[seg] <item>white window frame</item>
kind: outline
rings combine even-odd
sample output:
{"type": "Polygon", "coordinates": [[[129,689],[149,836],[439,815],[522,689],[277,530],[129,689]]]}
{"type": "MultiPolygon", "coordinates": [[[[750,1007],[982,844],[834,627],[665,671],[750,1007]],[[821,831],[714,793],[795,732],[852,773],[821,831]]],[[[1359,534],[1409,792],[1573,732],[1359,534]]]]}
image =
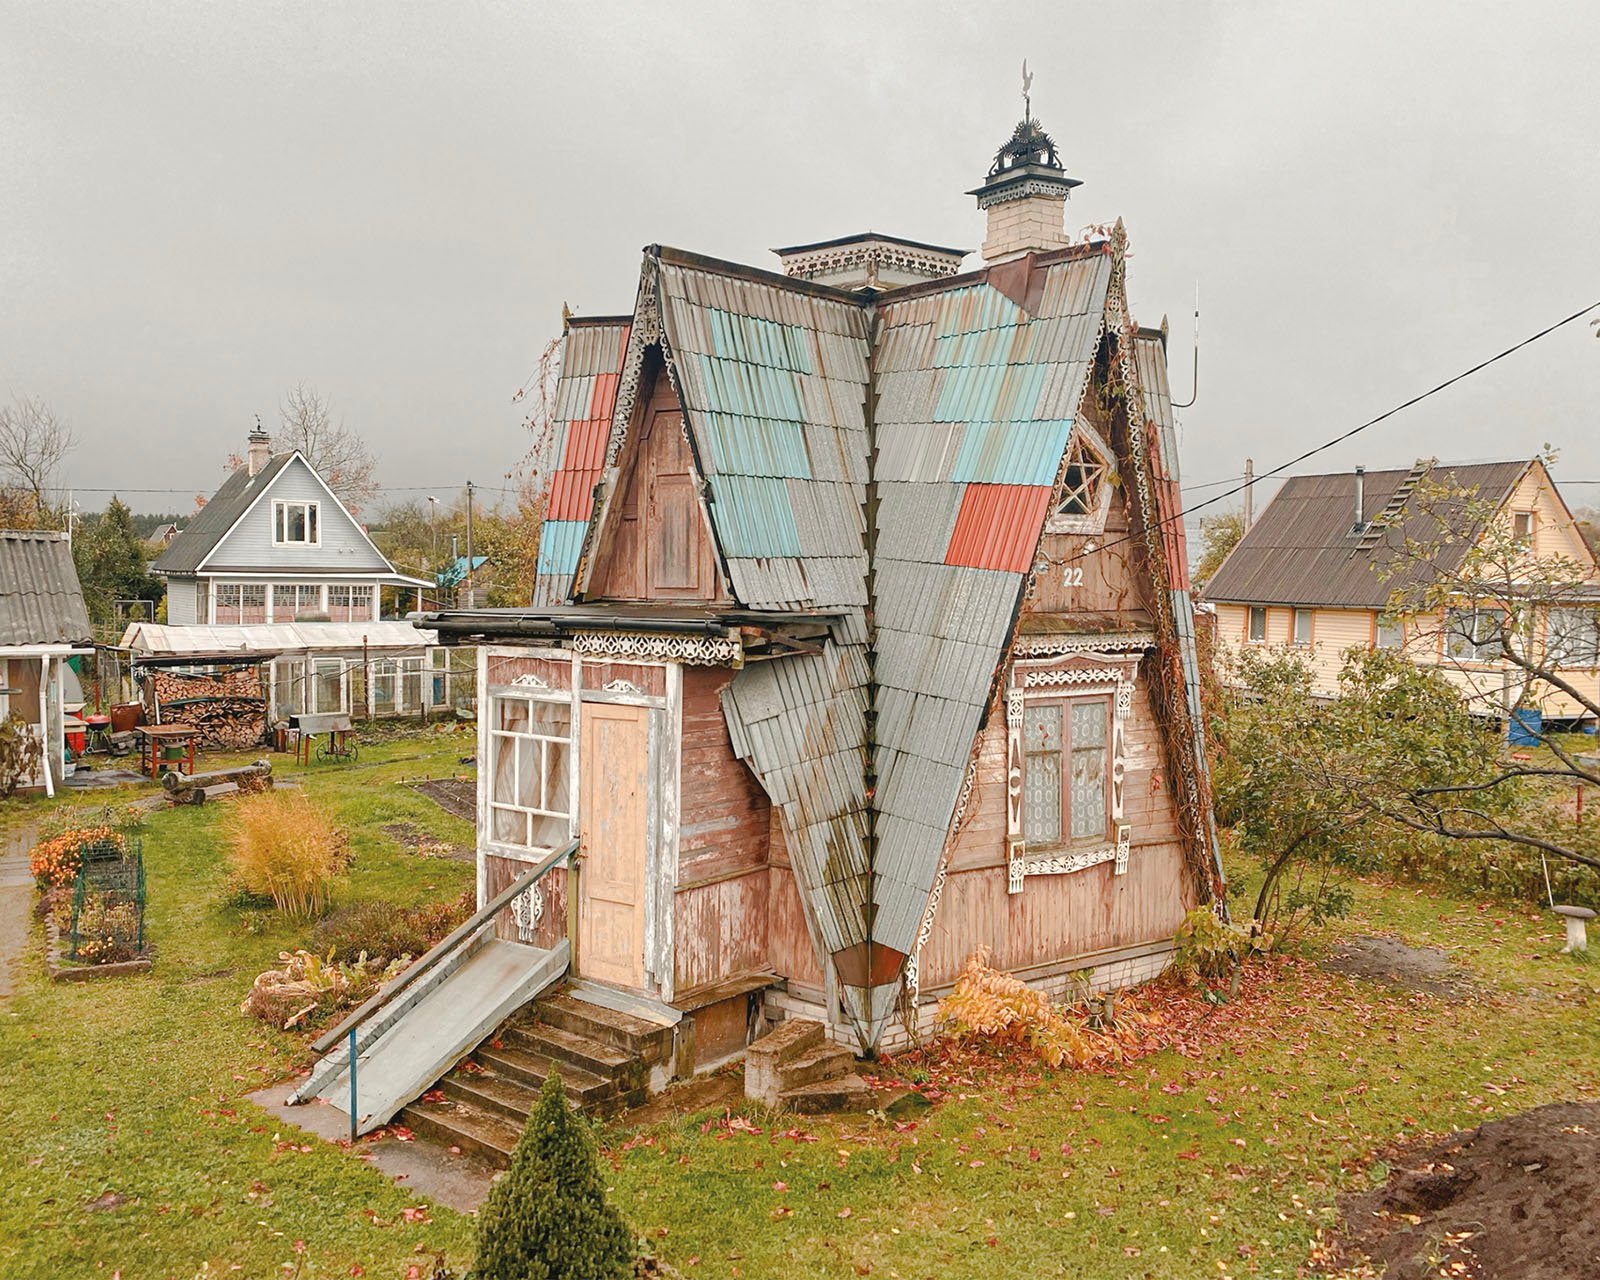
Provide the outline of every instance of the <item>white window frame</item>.
{"type": "Polygon", "coordinates": [[[1374,644],[1376,648],[1388,650],[1403,650],[1405,642],[1405,624],[1403,618],[1388,618],[1380,612],[1375,622],[1374,644]]]}
{"type": "Polygon", "coordinates": [[[1313,645],[1314,623],[1314,609],[1297,607],[1292,610],[1291,629],[1291,645],[1298,648],[1309,648],[1313,645]],[[1302,635],[1302,620],[1305,625],[1302,635]]]}
{"type": "Polygon", "coordinates": [[[1504,611],[1498,608],[1482,607],[1446,608],[1443,616],[1442,639],[1445,657],[1456,662],[1493,663],[1502,657],[1499,631],[1506,623],[1504,611]],[[1480,623],[1483,618],[1493,618],[1492,635],[1484,639],[1484,629],[1480,623]],[[1460,625],[1470,618],[1470,631],[1460,625]]]}
{"type": "Polygon", "coordinates": [[[1519,540],[1533,541],[1536,527],[1535,511],[1530,510],[1516,511],[1512,513],[1512,522],[1513,537],[1519,540]]]}
{"type": "Polygon", "coordinates": [[[266,584],[253,582],[219,582],[214,585],[212,620],[221,625],[255,625],[268,621],[266,584]],[[261,618],[247,622],[242,616],[246,608],[246,595],[256,596],[259,592],[259,603],[249,607],[260,607],[261,618]],[[218,616],[223,609],[233,609],[237,616],[225,621],[218,616]]]}
{"type": "Polygon", "coordinates": [[[1267,639],[1268,613],[1268,606],[1247,606],[1247,617],[1246,642],[1253,644],[1265,644],[1267,639]],[[1259,615],[1260,622],[1260,635],[1256,634],[1255,624],[1259,615]]]}
{"type": "Polygon", "coordinates": [[[371,584],[361,583],[328,584],[326,591],[326,609],[330,618],[336,621],[372,621],[375,617],[376,588],[371,584]],[[358,594],[365,595],[365,611],[358,613],[356,599],[358,594]],[[335,592],[345,594],[349,603],[335,603],[335,592]],[[347,610],[345,617],[335,617],[335,609],[347,610]]]}
{"type": "Polygon", "coordinates": [[[1045,532],[1052,534],[1098,535],[1104,531],[1116,475],[1111,462],[1113,455],[1106,443],[1087,423],[1081,421],[1073,425],[1064,462],[1062,492],[1052,495],[1052,506],[1046,521],[1045,532]],[[1090,479],[1092,506],[1084,512],[1063,512],[1059,507],[1073,498],[1069,472],[1074,466],[1087,466],[1097,473],[1090,479]]]}
{"type": "Polygon", "coordinates": [[[273,621],[293,621],[303,613],[319,613],[324,611],[323,590],[320,584],[298,583],[274,583],[271,588],[273,621]],[[293,594],[293,603],[285,604],[280,602],[278,597],[280,592],[293,594]],[[310,604],[305,603],[309,597],[310,604]]]}
{"type": "Polygon", "coordinates": [[[320,500],[311,499],[303,500],[276,499],[273,503],[272,514],[273,546],[307,547],[316,548],[321,546],[322,521],[320,514],[320,500]],[[315,538],[294,539],[288,537],[288,512],[292,507],[301,509],[305,528],[314,528],[315,538]]]}
{"type": "Polygon", "coordinates": [[[1582,670],[1600,668],[1600,611],[1593,607],[1567,606],[1549,608],[1546,621],[1546,661],[1555,668],[1582,670]]]}
{"type": "MultiPolygon", "coordinates": [[[[534,818],[565,819],[568,839],[576,834],[578,821],[577,722],[572,694],[566,691],[540,691],[530,688],[496,688],[489,692],[485,729],[489,750],[487,754],[486,811],[482,827],[486,844],[493,851],[521,858],[548,852],[558,846],[531,843],[534,818]],[[539,804],[521,804],[495,797],[506,741],[517,752],[527,749],[524,743],[534,743],[539,753],[539,804]],[[550,808],[548,754],[553,744],[563,744],[568,752],[565,764],[567,796],[565,809],[550,808]],[[568,722],[566,737],[537,732],[533,708],[537,703],[565,709],[568,722]],[[521,843],[496,834],[496,812],[520,813],[528,839],[521,843]],[[510,701],[528,703],[528,730],[509,730],[500,728],[502,706],[510,701]]],[[[510,775],[514,780],[519,773],[514,759],[510,775]]]]}

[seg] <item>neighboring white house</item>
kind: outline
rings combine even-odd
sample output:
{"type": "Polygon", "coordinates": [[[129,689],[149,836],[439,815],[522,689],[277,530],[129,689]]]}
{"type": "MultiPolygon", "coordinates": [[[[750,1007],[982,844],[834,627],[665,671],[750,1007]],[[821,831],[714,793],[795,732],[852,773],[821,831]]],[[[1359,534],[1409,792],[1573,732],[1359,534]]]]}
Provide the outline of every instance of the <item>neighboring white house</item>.
{"type": "Polygon", "coordinates": [[[431,588],[430,581],[397,573],[323,479],[298,451],[272,454],[270,437],[258,429],[249,436],[246,460],[177,535],[152,567],[167,583],[167,622],[170,626],[256,624],[314,619],[341,622],[378,621],[382,586],[417,589],[431,588]]]}
{"type": "Polygon", "coordinates": [[[152,568],[167,581],[167,625],[130,625],[122,643],[138,668],[140,658],[189,659],[200,669],[209,653],[226,656],[254,653],[269,661],[266,693],[274,720],[299,712],[351,711],[370,715],[407,714],[452,705],[470,693],[446,650],[434,646],[434,635],[403,620],[381,620],[382,587],[416,590],[418,606],[431,581],[398,573],[325,481],[298,450],[273,454],[269,436],[259,429],[249,435],[246,460],[176,536],[152,568]]]}

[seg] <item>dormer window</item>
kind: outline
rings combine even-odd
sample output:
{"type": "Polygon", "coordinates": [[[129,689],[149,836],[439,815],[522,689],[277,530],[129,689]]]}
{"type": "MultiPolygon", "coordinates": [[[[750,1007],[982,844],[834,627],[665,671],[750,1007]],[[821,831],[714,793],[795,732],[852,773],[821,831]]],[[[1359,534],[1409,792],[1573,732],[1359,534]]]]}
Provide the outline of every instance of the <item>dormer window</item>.
{"type": "Polygon", "coordinates": [[[320,541],[319,518],[319,503],[315,501],[276,501],[274,505],[274,545],[318,546],[320,541]]]}
{"type": "Polygon", "coordinates": [[[1103,455],[1087,440],[1087,428],[1081,423],[1073,431],[1059,497],[1048,521],[1047,533],[1098,533],[1102,530],[1110,496],[1110,470],[1103,455]]]}

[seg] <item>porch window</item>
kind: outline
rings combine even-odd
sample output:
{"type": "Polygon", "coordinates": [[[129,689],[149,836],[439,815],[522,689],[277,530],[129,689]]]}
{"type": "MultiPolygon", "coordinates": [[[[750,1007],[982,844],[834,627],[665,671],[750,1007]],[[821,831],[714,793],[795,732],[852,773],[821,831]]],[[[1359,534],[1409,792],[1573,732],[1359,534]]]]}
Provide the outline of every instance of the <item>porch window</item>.
{"type": "Polygon", "coordinates": [[[245,624],[264,623],[266,619],[266,585],[261,583],[219,583],[216,588],[215,621],[220,624],[245,624]]]}
{"type": "Polygon", "coordinates": [[[347,585],[337,586],[329,585],[328,590],[328,614],[331,621],[368,621],[373,619],[374,588],[370,585],[347,585]]]}
{"type": "Polygon", "coordinates": [[[1444,628],[1446,651],[1450,658],[1460,661],[1488,662],[1497,659],[1502,653],[1502,634],[1505,624],[1505,615],[1503,610],[1486,608],[1446,609],[1444,628]]]}
{"type": "Polygon", "coordinates": [[[1546,652],[1547,660],[1552,666],[1570,668],[1588,668],[1600,666],[1600,612],[1589,608],[1551,608],[1548,614],[1546,652]]]}
{"type": "Polygon", "coordinates": [[[1108,832],[1108,725],[1111,705],[1106,697],[1029,702],[1023,710],[1023,836],[1030,848],[1044,848],[1105,839],[1108,832]]]}
{"type": "Polygon", "coordinates": [[[1293,612],[1293,630],[1292,641],[1295,646],[1302,647],[1309,647],[1312,642],[1313,610],[1304,608],[1296,608],[1293,612]]]}
{"type": "Polygon", "coordinates": [[[274,502],[274,541],[276,545],[297,545],[314,546],[319,545],[319,503],[315,501],[280,501],[274,502]]]}
{"type": "Polygon", "coordinates": [[[573,723],[571,701],[505,693],[494,695],[491,706],[490,737],[489,839],[496,844],[532,851],[554,849],[569,839],[574,811],[570,774],[573,723]]]}
{"type": "Polygon", "coordinates": [[[278,584],[273,587],[273,611],[275,621],[292,621],[305,614],[321,612],[321,587],[309,584],[278,584]]]}
{"type": "Polygon", "coordinates": [[[1248,640],[1253,643],[1262,643],[1266,641],[1267,619],[1267,609],[1263,606],[1253,606],[1249,609],[1248,632],[1248,640]]]}

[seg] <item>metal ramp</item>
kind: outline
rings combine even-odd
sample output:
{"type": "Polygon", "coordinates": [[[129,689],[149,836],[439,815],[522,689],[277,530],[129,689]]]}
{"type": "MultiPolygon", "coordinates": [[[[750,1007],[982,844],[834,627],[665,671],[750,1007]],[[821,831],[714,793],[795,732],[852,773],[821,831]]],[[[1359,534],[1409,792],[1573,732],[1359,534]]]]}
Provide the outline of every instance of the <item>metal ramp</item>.
{"type": "Polygon", "coordinates": [[[322,1098],[353,1116],[352,1133],[360,1135],[386,1123],[418,1097],[507,1018],[563,978],[569,963],[569,944],[565,939],[549,950],[500,940],[493,936],[494,915],[575,850],[577,842],[543,859],[418,961],[312,1046],[326,1055],[288,1101],[293,1105],[322,1098]],[[356,1057],[353,1086],[349,1060],[353,1045],[356,1057]]]}

